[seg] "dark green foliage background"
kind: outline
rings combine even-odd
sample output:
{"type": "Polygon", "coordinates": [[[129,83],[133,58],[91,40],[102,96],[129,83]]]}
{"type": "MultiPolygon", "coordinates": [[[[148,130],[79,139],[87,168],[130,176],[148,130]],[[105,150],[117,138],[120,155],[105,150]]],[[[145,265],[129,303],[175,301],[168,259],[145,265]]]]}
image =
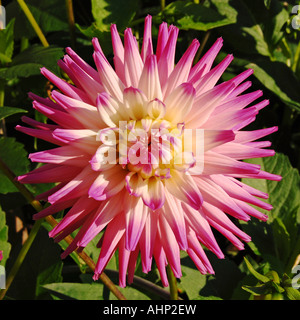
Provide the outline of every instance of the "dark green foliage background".
{"type": "MultiPolygon", "coordinates": [[[[224,237],[215,232],[216,237],[226,256],[225,260],[218,260],[211,252],[207,253],[215,270],[215,275],[204,276],[199,273],[187,255],[182,252],[182,268],[183,276],[178,282],[181,298],[188,300],[221,300],[276,299],[299,300],[300,292],[291,288],[291,280],[294,274],[290,271],[300,253],[300,180],[299,176],[300,156],[300,31],[292,28],[292,21],[297,18],[291,9],[299,3],[295,1],[264,0],[215,0],[193,1],[167,1],[162,9],[163,1],[115,0],[93,0],[89,1],[73,0],[76,28],[74,45],[70,36],[65,1],[57,0],[26,0],[27,4],[50,44],[48,48],[43,47],[17,2],[13,1],[1,1],[7,13],[7,28],[0,31],[0,118],[5,130],[0,139],[0,156],[17,176],[36,167],[27,159],[28,153],[49,148],[51,145],[15,131],[15,126],[21,123],[21,116],[25,115],[46,122],[42,115],[35,113],[27,96],[29,91],[45,97],[50,84],[40,74],[40,68],[44,66],[62,77],[56,61],[63,56],[65,47],[73,45],[82,58],[93,65],[91,38],[97,36],[106,55],[112,62],[112,50],[109,29],[111,23],[116,23],[121,34],[127,26],[133,28],[141,44],[144,18],[148,14],[153,15],[153,35],[156,39],[159,24],[163,21],[174,24],[180,28],[179,39],[177,46],[177,58],[181,56],[193,38],[198,38],[202,44],[197,59],[202,56],[218,37],[223,36],[224,45],[216,63],[230,52],[236,57],[221,79],[225,81],[248,68],[254,69],[252,90],[263,89],[265,98],[270,100],[270,106],[263,110],[249,129],[253,129],[278,125],[279,131],[270,137],[277,155],[271,158],[251,160],[266,170],[284,176],[280,183],[260,180],[245,182],[271,195],[267,201],[275,207],[269,214],[269,221],[265,223],[254,219],[247,223],[235,222],[252,237],[252,242],[245,245],[245,250],[237,252],[224,237]]],[[[65,247],[64,243],[56,244],[46,235],[49,227],[46,223],[40,231],[12,285],[7,292],[6,299],[65,299],[96,300],[116,298],[98,281],[94,282],[90,271],[74,254],[62,262],[59,255],[65,247]]],[[[4,250],[4,258],[1,262],[9,273],[22,245],[22,236],[31,231],[33,210],[4,175],[0,171],[0,250],[4,250]],[[16,221],[23,226],[16,229],[16,221]]],[[[136,283],[121,290],[128,299],[163,299],[163,295],[152,293],[146,285],[136,283]]],[[[136,276],[157,286],[161,285],[155,265],[148,275],[143,274],[138,263],[136,276]]],[[[117,257],[113,257],[108,266],[107,274],[117,283],[117,257]]],[[[86,249],[86,253],[96,261],[99,253],[95,246],[97,238],[86,249]]],[[[48,189],[48,185],[28,185],[29,190],[36,195],[48,189]]],[[[60,219],[60,213],[55,218],[60,219]]]]}

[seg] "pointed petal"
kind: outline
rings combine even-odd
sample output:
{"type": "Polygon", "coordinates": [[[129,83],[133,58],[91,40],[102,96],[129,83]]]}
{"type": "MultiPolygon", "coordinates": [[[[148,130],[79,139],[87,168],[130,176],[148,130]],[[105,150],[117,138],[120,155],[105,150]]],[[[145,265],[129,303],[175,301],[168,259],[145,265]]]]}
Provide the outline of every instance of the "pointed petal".
{"type": "MultiPolygon", "coordinates": [[[[97,110],[94,106],[85,103],[65,96],[56,91],[52,91],[52,95],[53,99],[65,108],[67,112],[71,115],[86,128],[93,128],[97,129],[101,128],[105,126],[105,124],[98,115],[97,110]]],[[[96,102],[96,97],[95,100],[96,102]]]]}
{"type": "Polygon", "coordinates": [[[167,43],[169,35],[168,31],[168,27],[166,22],[164,22],[160,24],[159,29],[158,36],[156,52],[157,60],[158,62],[164,49],[167,43]]]}
{"type": "Polygon", "coordinates": [[[62,231],[72,224],[77,220],[83,216],[85,216],[88,214],[99,205],[94,199],[88,198],[86,196],[82,196],[84,197],[79,198],[72,206],[71,208],[59,223],[49,232],[49,236],[53,238],[57,237],[62,231]]]}
{"type": "Polygon", "coordinates": [[[153,99],[155,100],[151,100],[147,105],[147,112],[149,116],[155,119],[160,119],[164,117],[166,112],[166,107],[164,103],[158,99],[153,99]]]}
{"type": "Polygon", "coordinates": [[[157,234],[156,239],[154,247],[154,251],[153,253],[158,270],[159,271],[161,280],[164,287],[168,287],[169,283],[168,284],[168,279],[166,271],[166,267],[167,263],[166,256],[162,245],[161,237],[158,231],[158,236],[157,234]]]}
{"type": "Polygon", "coordinates": [[[47,164],[34,170],[24,175],[18,177],[17,180],[22,183],[34,184],[39,183],[47,183],[66,182],[72,180],[81,170],[81,168],[70,166],[58,166],[55,164],[47,164]]]}
{"type": "Polygon", "coordinates": [[[100,253],[95,269],[94,280],[98,280],[99,276],[103,271],[114,252],[115,252],[116,248],[126,229],[125,222],[125,216],[121,213],[114,218],[107,226],[107,228],[105,232],[103,241],[100,253]]]}
{"type": "Polygon", "coordinates": [[[201,210],[197,211],[190,206],[183,204],[183,210],[187,224],[194,230],[199,240],[209,249],[217,255],[221,259],[225,257],[221,250],[216,240],[209,224],[205,216],[201,210]]]}
{"type": "Polygon", "coordinates": [[[92,67],[83,59],[72,49],[72,48],[68,47],[65,49],[67,53],[77,65],[81,68],[89,75],[94,79],[100,81],[99,76],[96,70],[92,67]]]}
{"type": "Polygon", "coordinates": [[[223,44],[223,39],[219,37],[213,45],[198,62],[194,67],[193,66],[189,75],[188,81],[190,81],[193,83],[198,79],[206,74],[210,69],[213,63],[223,44]]]}
{"type": "Polygon", "coordinates": [[[148,15],[147,16],[145,19],[144,33],[143,38],[143,42],[141,52],[141,56],[144,64],[147,58],[147,57],[153,54],[152,37],[151,27],[152,21],[152,16],[148,15]]]}
{"type": "Polygon", "coordinates": [[[123,101],[123,95],[124,85],[114,70],[103,55],[99,52],[95,52],[93,55],[94,59],[100,78],[101,82],[103,86],[110,95],[119,101],[123,101]]]}
{"type": "Polygon", "coordinates": [[[188,204],[194,208],[199,209],[202,203],[202,196],[197,186],[194,181],[193,177],[192,177],[186,173],[180,173],[175,170],[171,170],[170,175],[171,173],[171,178],[165,180],[165,185],[169,192],[174,196],[180,200],[188,204]]]}
{"type": "Polygon", "coordinates": [[[175,57],[176,44],[179,30],[178,28],[174,26],[170,26],[169,29],[169,35],[168,40],[160,57],[158,61],[158,66],[160,81],[162,88],[166,85],[169,76],[173,70],[174,69],[175,57]]]}
{"type": "Polygon", "coordinates": [[[149,55],[146,60],[145,63],[139,82],[138,87],[146,96],[149,100],[158,99],[162,100],[162,93],[159,76],[158,69],[157,60],[155,55],[149,55]]]}
{"type": "Polygon", "coordinates": [[[89,103],[90,102],[90,98],[81,90],[72,85],[58,77],[51,72],[45,68],[41,68],[41,73],[51,82],[59,89],[65,94],[70,97],[76,99],[89,103]]]}
{"type": "Polygon", "coordinates": [[[202,94],[197,96],[194,101],[191,111],[186,117],[186,122],[189,127],[193,128],[197,128],[202,127],[202,124],[206,122],[210,117],[218,105],[219,106],[226,99],[228,95],[234,89],[234,84],[228,83],[223,83],[216,86],[202,94]]]}
{"type": "Polygon", "coordinates": [[[183,83],[175,89],[170,95],[168,95],[164,102],[166,106],[166,113],[164,118],[175,124],[183,121],[185,117],[189,112],[191,110],[196,93],[194,87],[189,83],[183,83]]]}
{"type": "Polygon", "coordinates": [[[193,61],[200,44],[199,43],[197,39],[194,39],[189,47],[183,55],[168,78],[167,84],[164,88],[163,93],[164,91],[164,97],[168,97],[171,92],[181,84],[187,81],[193,61]]]}
{"type": "Polygon", "coordinates": [[[77,129],[84,128],[84,125],[76,119],[71,115],[65,112],[55,109],[53,109],[34,100],[33,104],[33,108],[49,118],[51,120],[55,122],[59,125],[65,128],[75,128],[77,129]]]}
{"type": "Polygon", "coordinates": [[[126,221],[125,246],[127,250],[131,251],[135,250],[136,247],[139,240],[145,224],[149,211],[147,207],[143,203],[141,198],[137,198],[132,195],[129,199],[129,203],[126,204],[126,209],[125,217],[126,221]]]}
{"type": "Polygon", "coordinates": [[[42,140],[47,141],[56,145],[58,145],[62,146],[66,144],[67,143],[60,140],[55,137],[54,138],[52,131],[48,130],[42,130],[24,127],[19,125],[18,125],[14,128],[17,130],[24,133],[42,140]]]}
{"type": "Polygon", "coordinates": [[[212,69],[206,74],[194,83],[194,85],[198,95],[199,95],[213,88],[217,82],[221,77],[223,73],[232,61],[233,60],[233,56],[232,55],[228,55],[225,59],[212,69]]]}
{"type": "Polygon", "coordinates": [[[132,86],[136,88],[138,87],[139,80],[143,69],[143,62],[139,52],[136,44],[136,40],[132,33],[132,29],[128,28],[124,31],[124,48],[125,46],[124,61],[125,74],[126,84],[128,86],[132,86]]]}
{"type": "Polygon", "coordinates": [[[150,212],[147,217],[144,228],[141,235],[139,244],[140,248],[141,255],[141,259],[143,271],[144,273],[148,273],[151,269],[154,246],[157,231],[158,219],[158,213],[152,212],[150,212]]]}
{"type": "Polygon", "coordinates": [[[202,178],[194,177],[194,179],[202,194],[205,201],[213,205],[223,211],[227,213],[240,220],[247,221],[251,219],[236,203],[224,190],[210,179],[203,177],[202,178]]]}
{"type": "Polygon", "coordinates": [[[160,179],[159,179],[155,177],[152,177],[146,180],[145,186],[142,190],[142,198],[144,202],[144,204],[154,211],[160,208],[164,205],[165,199],[164,188],[163,184],[160,179]]]}
{"type": "Polygon", "coordinates": [[[187,252],[190,256],[190,250],[192,250],[192,254],[191,257],[192,259],[200,270],[200,272],[206,273],[206,271],[211,274],[214,274],[214,271],[209,260],[206,255],[204,250],[198,239],[196,234],[193,230],[192,228],[187,226],[187,236],[188,240],[189,248],[187,252]],[[198,258],[199,259],[195,259],[194,253],[198,258]],[[203,270],[203,266],[205,269],[203,270]]]}
{"type": "Polygon", "coordinates": [[[29,159],[33,162],[50,163],[64,165],[77,166],[81,167],[86,164],[89,158],[80,150],[76,149],[71,146],[65,146],[52,149],[29,154],[29,159]]]}
{"type": "Polygon", "coordinates": [[[87,193],[88,189],[90,186],[95,177],[95,173],[88,167],[84,169],[72,180],[57,191],[49,196],[48,200],[51,204],[55,203],[59,201],[63,201],[69,199],[73,199],[81,196],[87,193]]]}
{"type": "Polygon", "coordinates": [[[263,208],[261,209],[270,210],[273,208],[272,205],[258,199],[232,181],[231,178],[225,176],[217,175],[212,175],[211,177],[213,181],[223,188],[228,195],[234,198],[257,206],[263,208]]]}
{"type": "Polygon", "coordinates": [[[107,199],[113,196],[119,192],[124,188],[125,182],[126,171],[119,166],[115,166],[108,170],[101,172],[95,180],[91,185],[88,192],[89,196],[99,201],[107,199]]]}
{"type": "Polygon", "coordinates": [[[166,199],[165,204],[162,211],[172,230],[177,240],[181,250],[185,250],[188,248],[186,234],[186,228],[184,216],[182,207],[181,206],[180,201],[178,200],[167,191],[165,191],[165,195],[166,199]]]}
{"type": "Polygon", "coordinates": [[[125,286],[126,288],[126,280],[127,270],[131,252],[125,248],[125,236],[123,235],[118,245],[118,254],[119,274],[119,286],[124,288],[125,286]]]}
{"type": "Polygon", "coordinates": [[[76,203],[77,199],[73,199],[69,200],[55,204],[49,206],[44,209],[33,215],[33,219],[36,220],[41,219],[47,216],[52,215],[58,212],[66,209],[71,207],[76,203]]]}
{"type": "Polygon", "coordinates": [[[180,278],[182,275],[181,271],[180,256],[180,250],[176,239],[173,232],[164,215],[160,215],[159,218],[159,224],[158,229],[161,236],[162,246],[165,252],[168,263],[170,266],[176,278],[180,278]]]}
{"type": "Polygon", "coordinates": [[[204,150],[205,152],[220,145],[222,145],[228,142],[235,140],[235,133],[231,130],[204,130],[204,150]]]}
{"type": "Polygon", "coordinates": [[[126,176],[125,180],[126,182],[126,188],[130,195],[132,195],[136,197],[140,197],[143,193],[143,189],[147,188],[148,189],[146,185],[147,183],[147,181],[142,178],[140,174],[133,172],[129,172],[126,176]]]}
{"type": "Polygon", "coordinates": [[[86,72],[68,56],[66,56],[65,55],[64,62],[74,75],[72,78],[72,80],[76,86],[82,89],[89,97],[91,101],[95,102],[98,93],[99,93],[105,90],[104,89],[100,82],[98,73],[94,70],[96,73],[96,79],[94,78],[86,72]]]}
{"type": "Polygon", "coordinates": [[[147,99],[143,92],[141,90],[131,87],[124,89],[124,104],[125,108],[132,119],[136,119],[137,120],[141,119],[145,117],[147,113],[147,107],[146,103],[147,99]]]}
{"type": "Polygon", "coordinates": [[[203,206],[203,212],[205,213],[206,217],[210,219],[209,221],[213,220],[217,224],[221,226],[242,239],[243,241],[248,242],[251,240],[251,237],[237,227],[222,210],[204,201],[203,206]]]}
{"type": "Polygon", "coordinates": [[[278,128],[279,127],[275,126],[273,127],[262,129],[251,131],[238,131],[236,134],[236,136],[235,141],[239,143],[244,143],[259,139],[275,132],[278,131],[278,128]]]}
{"type": "Polygon", "coordinates": [[[125,112],[125,110],[122,112],[120,105],[120,104],[107,93],[103,92],[104,93],[99,94],[96,101],[96,105],[100,116],[103,122],[108,126],[112,128],[114,127],[118,127],[119,125],[119,121],[124,120],[123,116],[125,112]]]}
{"type": "Polygon", "coordinates": [[[216,147],[213,151],[224,155],[232,158],[238,160],[257,158],[274,156],[275,155],[275,151],[270,149],[263,149],[254,147],[247,145],[242,144],[233,142],[234,143],[230,143],[216,147]]]}
{"type": "Polygon", "coordinates": [[[195,159],[197,160],[196,166],[195,166],[188,171],[193,175],[197,175],[202,174],[202,175],[221,174],[235,174],[233,173],[239,174],[243,173],[248,174],[256,174],[260,171],[260,166],[236,160],[232,158],[226,156],[219,153],[214,152],[210,150],[205,153],[203,157],[195,159]]]}
{"type": "Polygon", "coordinates": [[[116,73],[124,84],[125,82],[124,63],[124,47],[115,24],[111,24],[111,34],[114,56],[113,61],[114,59],[114,65],[116,73]]]}

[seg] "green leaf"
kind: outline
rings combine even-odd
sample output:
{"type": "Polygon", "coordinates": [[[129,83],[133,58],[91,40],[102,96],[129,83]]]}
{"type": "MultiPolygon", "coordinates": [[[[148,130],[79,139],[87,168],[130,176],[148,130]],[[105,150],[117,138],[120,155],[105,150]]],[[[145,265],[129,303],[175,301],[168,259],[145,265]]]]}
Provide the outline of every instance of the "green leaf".
{"type": "Polygon", "coordinates": [[[103,300],[103,285],[98,283],[72,283],[65,282],[61,283],[52,283],[44,285],[43,288],[49,290],[49,292],[58,297],[62,299],[66,299],[87,300],[103,300]]]}
{"type": "Polygon", "coordinates": [[[28,111],[23,109],[11,107],[7,107],[3,106],[5,107],[0,107],[0,120],[1,120],[14,114],[19,113],[27,113],[28,111]]]}
{"type": "Polygon", "coordinates": [[[276,249],[277,255],[284,264],[287,260],[291,251],[291,238],[289,233],[286,227],[280,218],[275,218],[273,223],[272,225],[274,240],[274,244],[276,249]]]}
{"type": "Polygon", "coordinates": [[[262,158],[247,160],[247,162],[260,165],[262,170],[282,176],[282,181],[274,181],[259,179],[243,179],[243,182],[264,192],[269,194],[269,199],[265,201],[272,204],[273,208],[270,213],[262,210],[262,212],[269,215],[269,222],[271,222],[277,217],[281,218],[285,224],[291,217],[293,221],[292,225],[295,226],[297,219],[300,223],[300,191],[299,187],[300,183],[300,177],[297,169],[293,168],[287,156],[277,152],[273,157],[262,158]],[[296,214],[291,215],[295,210],[296,214]]]}
{"type": "Polygon", "coordinates": [[[283,271],[288,258],[296,248],[296,244],[298,236],[298,225],[300,221],[300,178],[298,170],[292,167],[287,156],[279,153],[272,157],[248,160],[247,162],[259,164],[262,170],[276,174],[281,175],[283,179],[279,182],[259,179],[242,179],[243,182],[257,189],[269,194],[269,199],[265,201],[273,205],[273,209],[269,212],[262,210],[261,211],[270,217],[267,223],[253,220],[246,223],[240,223],[245,232],[251,235],[253,241],[249,244],[256,254],[260,255],[272,264],[274,269],[278,267],[283,271]]]}
{"type": "Polygon", "coordinates": [[[273,0],[272,4],[269,8],[260,0],[246,0],[242,1],[236,0],[232,0],[230,3],[233,8],[238,12],[237,23],[231,26],[227,26],[222,29],[222,35],[224,36],[226,43],[230,43],[234,49],[239,51],[245,54],[249,57],[250,54],[260,55],[268,57],[272,59],[275,52],[276,46],[283,37],[284,34],[282,30],[284,25],[288,20],[289,14],[281,2],[277,0],[273,0]]]}
{"type": "Polygon", "coordinates": [[[191,300],[199,298],[201,289],[205,287],[207,280],[205,276],[200,273],[186,253],[181,254],[182,258],[181,260],[183,276],[180,280],[180,286],[186,293],[191,300]]]}
{"type": "Polygon", "coordinates": [[[134,17],[138,8],[138,0],[91,0],[92,8],[92,13],[95,20],[95,24],[100,31],[110,31],[110,24],[117,24],[119,32],[123,30],[127,27],[134,17]]]}
{"type": "MultiPolygon", "coordinates": [[[[58,31],[68,31],[67,15],[64,2],[63,4],[61,0],[50,0],[46,1],[34,0],[26,0],[27,5],[44,34],[51,32],[58,31]]],[[[17,41],[23,37],[31,39],[37,37],[35,32],[24,13],[21,9],[17,1],[13,1],[7,5],[6,8],[7,21],[9,21],[15,17],[15,37],[17,41]]]]}
{"type": "MultiPolygon", "coordinates": [[[[222,33],[227,43],[229,43],[236,49],[242,52],[249,54],[258,53],[265,56],[270,56],[268,45],[265,40],[264,35],[262,28],[254,14],[256,11],[250,7],[255,4],[247,0],[246,1],[232,0],[231,3],[232,7],[238,12],[237,23],[233,25],[227,26],[222,29],[222,33]]],[[[258,8],[259,6],[263,6],[263,4],[258,4],[258,8]]]]}
{"type": "Polygon", "coordinates": [[[271,1],[273,0],[264,0],[265,7],[266,6],[269,10],[271,3],[271,1]]]}
{"type": "Polygon", "coordinates": [[[264,283],[266,283],[270,281],[270,279],[268,277],[261,274],[257,272],[247,259],[244,256],[244,260],[246,264],[248,269],[253,276],[260,281],[264,283]]]}
{"type": "Polygon", "coordinates": [[[11,62],[12,54],[13,56],[14,44],[14,24],[15,22],[13,18],[7,25],[5,29],[0,30],[0,64],[5,64],[11,62]]]}
{"type": "MultiPolygon", "coordinates": [[[[127,287],[123,288],[122,288],[118,286],[119,278],[118,272],[109,273],[107,270],[107,274],[111,280],[117,287],[122,294],[129,300],[150,300],[150,298],[146,293],[147,290],[145,290],[145,293],[140,291],[138,287],[137,289],[134,285],[127,285],[127,287]]],[[[82,274],[80,277],[83,283],[96,284],[99,286],[100,292],[104,299],[107,300],[117,300],[117,296],[116,298],[115,295],[111,293],[107,287],[102,284],[100,280],[96,282],[92,279],[92,274],[90,273],[85,273],[87,274],[82,274]],[[102,292],[101,289],[100,284],[102,287],[102,292]]],[[[104,272],[106,272],[105,269],[104,272]]]]}
{"type": "Polygon", "coordinates": [[[299,289],[293,288],[292,285],[292,279],[286,274],[284,274],[282,280],[282,286],[284,287],[285,291],[285,292],[287,296],[290,300],[300,300],[300,293],[299,289]]]}
{"type": "Polygon", "coordinates": [[[271,281],[272,285],[276,292],[281,293],[283,293],[285,290],[278,284],[273,281],[272,282],[271,281]]]}
{"type": "Polygon", "coordinates": [[[281,12],[280,10],[277,14],[275,14],[272,20],[272,24],[270,26],[272,31],[269,33],[271,33],[270,42],[274,45],[276,45],[282,38],[284,34],[282,30],[284,25],[286,24],[289,18],[289,14],[287,10],[285,8],[281,8],[281,12]]]}
{"type": "Polygon", "coordinates": [[[230,299],[236,287],[243,276],[236,264],[228,259],[219,259],[209,251],[206,251],[207,256],[214,270],[215,274],[213,275],[202,275],[196,267],[190,257],[184,252],[181,253],[181,263],[183,276],[181,277],[179,287],[184,290],[188,297],[193,300],[202,297],[204,298],[213,296],[222,299],[230,299]]]}
{"type": "Polygon", "coordinates": [[[300,300],[300,291],[294,288],[290,287],[285,287],[285,289],[287,296],[290,300],[300,300]]]}
{"type": "MultiPolygon", "coordinates": [[[[92,282],[86,283],[67,283],[69,282],[47,284],[42,287],[46,289],[51,293],[52,297],[53,295],[57,300],[57,298],[66,300],[70,299],[81,300],[114,300],[118,299],[101,283],[92,281],[91,279],[91,275],[86,274],[84,278],[91,280],[92,282]]],[[[134,288],[128,286],[125,288],[118,288],[124,295],[127,299],[132,300],[149,300],[149,297],[134,288]]]]}
{"type": "Polygon", "coordinates": [[[46,48],[42,46],[38,45],[33,45],[19,54],[13,58],[11,65],[9,67],[0,69],[0,78],[11,80],[17,78],[23,77],[27,78],[27,77],[40,74],[40,68],[45,67],[57,74],[59,70],[56,62],[63,56],[63,49],[58,47],[51,46],[46,48]]]}
{"type": "Polygon", "coordinates": [[[273,280],[276,284],[280,284],[280,281],[279,276],[277,272],[273,270],[269,271],[266,275],[269,279],[273,280]]]}
{"type": "Polygon", "coordinates": [[[110,31],[102,31],[97,27],[96,23],[92,23],[89,27],[83,27],[77,24],[76,25],[77,29],[86,37],[89,39],[91,39],[95,37],[98,38],[99,42],[101,43],[101,47],[105,54],[108,55],[112,52],[111,38],[111,34],[110,31]]]}
{"type": "Polygon", "coordinates": [[[256,296],[264,295],[268,294],[272,292],[272,281],[269,281],[269,282],[262,284],[261,284],[254,286],[246,286],[248,285],[242,286],[242,289],[256,296]]]}
{"type": "MultiPolygon", "coordinates": [[[[30,163],[29,164],[28,155],[24,148],[24,145],[18,142],[17,142],[15,138],[6,137],[2,137],[0,140],[0,157],[4,162],[13,172],[16,176],[24,174],[28,172],[30,163]]],[[[0,193],[17,192],[18,190],[13,184],[0,170],[0,193]]]]}
{"type": "Polygon", "coordinates": [[[8,228],[6,224],[6,215],[4,211],[3,212],[0,206],[0,250],[3,251],[3,257],[0,263],[1,266],[5,266],[7,260],[9,256],[11,248],[11,244],[8,241],[8,228]]]}
{"type": "Polygon", "coordinates": [[[161,18],[161,20],[166,20],[170,23],[174,23],[176,25],[180,28],[186,30],[192,29],[202,31],[206,31],[218,27],[234,23],[236,19],[237,12],[230,6],[228,0],[222,1],[218,0],[214,0],[213,3],[214,7],[208,7],[194,3],[193,1],[179,1],[171,2],[157,17],[161,18]]]}

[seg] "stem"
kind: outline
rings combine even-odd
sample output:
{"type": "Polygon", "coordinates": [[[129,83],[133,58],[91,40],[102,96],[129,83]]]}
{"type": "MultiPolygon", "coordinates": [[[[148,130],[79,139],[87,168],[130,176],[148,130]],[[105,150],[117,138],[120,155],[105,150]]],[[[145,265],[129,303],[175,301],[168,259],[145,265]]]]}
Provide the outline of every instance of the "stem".
{"type": "Polygon", "coordinates": [[[76,41],[75,28],[75,22],[73,6],[73,1],[71,0],[65,0],[65,1],[67,12],[68,21],[70,34],[71,41],[71,45],[74,50],[75,48],[76,41]]]}
{"type": "Polygon", "coordinates": [[[37,211],[41,211],[43,208],[43,207],[39,201],[35,200],[33,195],[31,193],[24,185],[20,183],[16,180],[16,176],[14,174],[0,158],[0,170],[4,171],[3,172],[16,187],[25,198],[32,207],[37,211]]]}
{"type": "Polygon", "coordinates": [[[144,16],[143,18],[140,18],[135,20],[131,22],[130,23],[130,27],[132,27],[144,22],[145,20],[144,16]]]}
{"type": "Polygon", "coordinates": [[[37,23],[35,19],[27,5],[24,1],[25,0],[17,0],[18,3],[35,31],[40,40],[44,47],[48,47],[49,45],[41,29],[37,23]]]}
{"type": "MultiPolygon", "coordinates": [[[[22,248],[18,257],[14,265],[8,278],[10,282],[6,284],[6,289],[1,291],[0,300],[2,300],[5,294],[11,284],[25,257],[30,247],[43,220],[43,218],[35,223],[30,233],[29,237],[22,248]],[[26,242],[30,239],[28,243],[26,242]]],[[[17,188],[20,192],[33,207],[37,212],[41,211],[43,207],[39,201],[34,199],[34,197],[28,189],[22,184],[17,181],[14,174],[0,158],[0,168],[3,172],[9,179],[17,188]]],[[[107,276],[105,273],[102,273],[99,278],[108,288],[119,300],[127,300],[124,296],[107,276]]],[[[75,252],[88,266],[91,270],[95,271],[95,264],[93,260],[83,251],[79,252],[75,252]]],[[[53,227],[59,223],[51,216],[49,216],[44,219],[53,227]]],[[[69,244],[74,240],[71,236],[67,236],[64,240],[69,244]]]]}
{"type": "MultiPolygon", "coordinates": [[[[132,285],[147,290],[147,291],[159,296],[160,297],[165,300],[170,300],[170,293],[164,289],[158,286],[147,280],[137,276],[134,276],[132,285]]],[[[109,269],[106,269],[106,273],[111,276],[118,276],[118,271],[109,269]]]]}
{"type": "Polygon", "coordinates": [[[199,49],[195,57],[194,61],[197,62],[200,58],[206,44],[210,36],[211,32],[211,30],[208,30],[205,34],[201,42],[200,48],[199,49]]]}
{"type": "Polygon", "coordinates": [[[178,300],[178,296],[177,281],[171,269],[169,263],[167,266],[167,275],[169,283],[170,289],[170,299],[173,300],[178,300]]]}
{"type": "MultiPolygon", "coordinates": [[[[5,89],[5,82],[1,80],[0,81],[0,107],[3,107],[4,105],[5,89]]],[[[2,119],[0,125],[0,134],[3,134],[1,135],[6,136],[6,130],[5,119],[2,119]]]]}
{"type": "Polygon", "coordinates": [[[296,72],[298,63],[300,58],[300,41],[297,46],[296,52],[295,54],[293,63],[292,68],[293,72],[296,72]]]}
{"type": "Polygon", "coordinates": [[[162,12],[165,8],[165,0],[161,0],[160,3],[161,1],[161,10],[162,12]]]}

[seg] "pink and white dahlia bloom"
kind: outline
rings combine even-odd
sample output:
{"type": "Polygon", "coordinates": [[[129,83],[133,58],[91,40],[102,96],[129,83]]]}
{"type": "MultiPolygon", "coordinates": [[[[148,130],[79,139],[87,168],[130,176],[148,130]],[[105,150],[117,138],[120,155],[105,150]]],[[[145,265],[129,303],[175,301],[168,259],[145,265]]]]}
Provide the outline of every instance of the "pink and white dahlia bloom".
{"type": "Polygon", "coordinates": [[[270,146],[270,141],[254,141],[276,131],[276,127],[252,131],[241,130],[253,121],[260,110],[268,105],[268,101],[264,100],[247,107],[262,96],[262,91],[244,93],[251,85],[251,81],[245,81],[253,72],[249,69],[228,81],[218,84],[223,73],[234,57],[230,55],[214,67],[213,63],[222,46],[222,38],[218,39],[203,57],[194,65],[193,61],[200,42],[194,40],[175,66],[175,51],[179,28],[165,23],[160,24],[156,48],[154,52],[151,33],[152,16],[146,16],[141,52],[130,27],[124,31],[124,45],[115,25],[111,26],[112,43],[114,55],[113,68],[104,55],[97,39],[93,39],[95,68],[88,64],[69,48],[59,66],[70,78],[72,83],[63,80],[46,69],[41,70],[42,74],[56,86],[51,99],[30,94],[35,109],[52,120],[51,124],[41,123],[24,116],[22,120],[33,128],[17,126],[19,131],[55,144],[56,148],[30,154],[31,161],[46,164],[18,178],[21,183],[57,183],[54,188],[38,196],[38,199],[48,201],[51,205],[34,216],[35,220],[66,209],[66,215],[49,234],[58,242],[75,230],[80,229],[73,241],[61,256],[66,256],[75,250],[82,250],[94,237],[104,232],[98,244],[100,254],[95,269],[94,279],[98,279],[115,251],[118,250],[120,286],[124,286],[133,279],[137,258],[140,254],[143,272],[149,272],[154,258],[164,286],[168,285],[166,270],[168,264],[177,278],[181,278],[180,250],[186,251],[202,274],[214,272],[204,250],[203,245],[220,258],[224,257],[211,228],[217,229],[239,249],[243,249],[243,241],[247,242],[251,239],[233,223],[230,217],[246,221],[253,217],[264,220],[268,217],[251,205],[268,210],[273,207],[258,198],[266,199],[268,195],[241,182],[240,178],[251,178],[280,180],[279,176],[262,171],[259,166],[241,161],[250,158],[273,156],[275,151],[264,148],[270,146]]]}

